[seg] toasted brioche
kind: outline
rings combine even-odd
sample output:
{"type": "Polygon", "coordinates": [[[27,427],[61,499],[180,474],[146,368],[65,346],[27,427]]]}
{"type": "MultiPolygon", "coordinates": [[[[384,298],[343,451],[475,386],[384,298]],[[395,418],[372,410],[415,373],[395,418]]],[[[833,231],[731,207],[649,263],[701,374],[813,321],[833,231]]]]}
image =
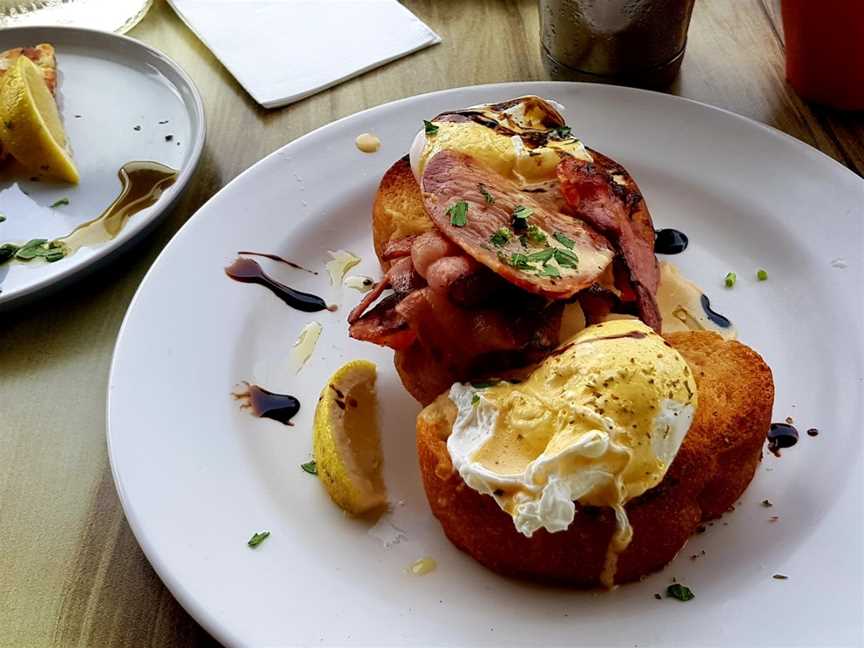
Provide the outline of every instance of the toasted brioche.
{"type": "Polygon", "coordinates": [[[384,248],[388,242],[428,231],[434,227],[425,210],[419,185],[414,177],[407,155],[391,166],[381,180],[373,205],[372,225],[374,249],[384,270],[389,264],[382,259],[384,248]]]}
{"type": "MultiPolygon", "coordinates": [[[[702,521],[713,519],[730,509],[753,477],[770,422],[774,391],[771,371],[758,354],[739,342],[726,341],[711,332],[673,333],[665,337],[684,356],[693,371],[699,388],[699,402],[694,421],[662,483],[627,504],[626,509],[634,531],[632,542],[619,558],[615,583],[630,582],[663,567],[677,554],[702,521]]],[[[504,575],[585,587],[597,586],[615,524],[612,510],[577,506],[576,519],[566,531],[551,534],[542,529],[529,539],[517,532],[510,516],[501,510],[491,496],[482,495],[467,487],[452,467],[446,445],[457,411],[445,393],[420,413],[417,422],[417,445],[422,476],[429,503],[450,541],[489,568],[504,575]]]]}

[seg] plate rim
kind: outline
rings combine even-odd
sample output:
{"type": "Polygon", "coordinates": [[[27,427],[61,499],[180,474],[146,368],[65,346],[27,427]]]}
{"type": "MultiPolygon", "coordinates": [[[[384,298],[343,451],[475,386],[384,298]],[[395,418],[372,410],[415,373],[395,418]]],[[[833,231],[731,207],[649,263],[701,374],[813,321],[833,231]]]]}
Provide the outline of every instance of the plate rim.
{"type": "Polygon", "coordinates": [[[200,163],[206,138],[206,114],[202,97],[195,83],[182,66],[164,53],[150,45],[127,35],[80,27],[45,25],[25,25],[2,29],[4,38],[11,34],[32,32],[47,33],[56,32],[79,35],[90,38],[97,47],[119,40],[125,47],[141,49],[170,69],[182,81],[186,91],[173,81],[169,80],[171,87],[178,91],[189,115],[193,143],[189,156],[189,162],[181,168],[176,182],[163,193],[164,204],[160,207],[157,200],[153,213],[134,230],[124,236],[122,232],[118,237],[98,247],[88,259],[78,264],[59,268],[57,273],[43,278],[23,288],[0,292],[0,311],[17,307],[83,276],[103,263],[114,260],[114,256],[145,236],[167,217],[169,211],[186,190],[200,163]],[[191,100],[191,105],[182,99],[187,93],[191,100]]]}
{"type": "Polygon", "coordinates": [[[602,92],[660,96],[666,101],[694,104],[704,110],[719,112],[748,125],[757,127],[769,136],[790,142],[803,153],[828,162],[835,168],[843,171],[847,179],[853,179],[864,195],[864,178],[822,151],[777,128],[727,109],[701,101],[664,92],[621,86],[614,86],[583,82],[537,80],[468,85],[427,92],[380,103],[329,122],[286,143],[257,161],[240,173],[206,201],[175,233],[150,266],[131,299],[117,335],[110,364],[105,407],[106,441],[112,476],[124,513],[135,538],[153,569],[183,609],[212,636],[225,645],[245,645],[244,639],[199,602],[186,584],[180,581],[170,570],[148,536],[143,523],[135,513],[112,449],[112,438],[116,432],[111,420],[112,396],[118,371],[117,362],[121,347],[126,343],[127,329],[142,293],[149,285],[153,271],[163,255],[175,246],[182,233],[208,209],[211,202],[235,184],[274,158],[284,155],[286,149],[348,121],[380,109],[393,108],[414,101],[470,90],[484,90],[493,91],[507,89],[528,93],[537,88],[564,87],[590,90],[600,88],[602,92]]]}

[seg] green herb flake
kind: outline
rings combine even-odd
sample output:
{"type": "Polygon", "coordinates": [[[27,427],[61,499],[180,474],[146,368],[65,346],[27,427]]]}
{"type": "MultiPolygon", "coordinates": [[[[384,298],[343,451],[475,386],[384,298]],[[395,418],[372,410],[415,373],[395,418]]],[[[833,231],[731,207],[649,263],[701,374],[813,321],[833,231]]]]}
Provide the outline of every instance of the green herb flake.
{"type": "Polygon", "coordinates": [[[778,580],[787,580],[789,577],[786,575],[777,573],[779,574],[773,574],[772,578],[778,580]]]}
{"type": "Polygon", "coordinates": [[[525,222],[533,213],[533,209],[529,207],[523,205],[519,205],[514,208],[512,214],[513,218],[525,222]]]}
{"type": "Polygon", "coordinates": [[[726,288],[731,288],[735,285],[737,278],[736,273],[730,272],[725,275],[724,281],[726,288]]]}
{"type": "Polygon", "coordinates": [[[430,121],[426,120],[423,120],[425,133],[428,136],[433,136],[437,134],[439,127],[430,121]]]}
{"type": "Polygon", "coordinates": [[[480,396],[476,393],[474,393],[472,397],[471,402],[472,405],[476,405],[478,404],[480,400],[480,396]]]}
{"type": "Polygon", "coordinates": [[[551,265],[545,265],[541,271],[540,276],[556,278],[560,278],[560,272],[555,266],[551,265]]]}
{"type": "Polygon", "coordinates": [[[757,270],[756,275],[758,281],[766,281],[768,278],[768,274],[766,270],[761,268],[757,270]]]}
{"type": "Polygon", "coordinates": [[[673,583],[667,587],[666,592],[667,597],[675,598],[680,601],[688,601],[694,599],[695,595],[690,588],[678,583],[673,583]]]}
{"type": "Polygon", "coordinates": [[[4,263],[14,257],[18,251],[19,247],[13,244],[2,244],[0,247],[0,264],[4,263]]]}
{"type": "Polygon", "coordinates": [[[529,263],[528,256],[524,254],[519,253],[515,253],[511,255],[509,263],[512,266],[518,269],[524,270],[528,270],[532,269],[529,263]]]}
{"type": "Polygon", "coordinates": [[[255,548],[261,544],[265,540],[270,536],[270,531],[263,531],[254,534],[248,541],[247,544],[250,548],[255,548]]]}
{"type": "Polygon", "coordinates": [[[7,221],[5,215],[1,214],[0,215],[0,223],[7,221]]]}
{"type": "Polygon", "coordinates": [[[474,381],[470,382],[471,386],[477,389],[483,389],[495,386],[500,382],[498,379],[490,379],[483,381],[474,381]]]}
{"type": "Polygon", "coordinates": [[[578,267],[578,257],[573,253],[567,250],[559,249],[554,249],[554,257],[558,264],[562,267],[574,269],[578,267]]]}
{"type": "Polygon", "coordinates": [[[450,225],[457,227],[463,227],[467,225],[467,221],[468,203],[465,201],[458,201],[449,207],[447,212],[450,217],[450,225]]]}
{"type": "Polygon", "coordinates": [[[528,229],[527,236],[530,241],[537,243],[544,243],[547,241],[547,237],[545,233],[540,228],[533,224],[531,224],[528,229]]]}
{"type": "Polygon", "coordinates": [[[527,255],[527,260],[531,262],[536,262],[545,263],[552,259],[555,254],[555,249],[550,247],[527,255]]]}
{"type": "Polygon", "coordinates": [[[478,189],[482,196],[483,196],[484,200],[487,205],[491,205],[495,203],[495,199],[493,195],[489,192],[485,185],[481,183],[478,184],[478,189]]]}
{"type": "Polygon", "coordinates": [[[560,232],[556,232],[553,234],[553,238],[568,249],[571,250],[575,247],[575,241],[574,241],[564,234],[560,232]]]}
{"type": "Polygon", "coordinates": [[[317,463],[315,460],[311,460],[311,461],[301,464],[300,467],[303,471],[311,475],[318,475],[317,463]]]}
{"type": "Polygon", "coordinates": [[[67,205],[71,204],[70,203],[69,199],[66,197],[64,197],[59,199],[50,205],[50,208],[56,208],[60,206],[67,205]]]}
{"type": "Polygon", "coordinates": [[[502,227],[497,230],[490,238],[490,242],[497,247],[501,247],[511,240],[512,235],[509,229],[502,227]]]}
{"type": "Polygon", "coordinates": [[[561,140],[566,139],[571,137],[571,133],[572,131],[571,127],[565,125],[565,126],[558,127],[552,130],[550,134],[553,138],[561,140]]]}

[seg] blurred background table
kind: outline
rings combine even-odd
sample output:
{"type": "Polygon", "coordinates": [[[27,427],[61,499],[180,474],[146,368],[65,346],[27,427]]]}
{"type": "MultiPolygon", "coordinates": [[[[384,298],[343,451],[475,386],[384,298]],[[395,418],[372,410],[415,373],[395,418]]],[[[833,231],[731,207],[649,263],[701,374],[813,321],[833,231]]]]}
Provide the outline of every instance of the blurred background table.
{"type": "MultiPolygon", "coordinates": [[[[443,43],[397,61],[286,108],[269,111],[259,108],[162,0],[157,0],[150,14],[129,34],[163,51],[185,68],[204,95],[209,134],[201,166],[182,200],[156,232],[113,264],[38,305],[0,315],[0,646],[182,646],[215,644],[175,601],[149,565],[126,522],[114,488],[105,445],[105,394],[113,345],[126,308],[148,268],[172,235],[209,197],[257,160],[301,135],[338,118],[378,104],[424,92],[473,84],[545,79],[538,42],[538,20],[536,0],[405,0],[405,4],[445,39],[443,43]]],[[[682,74],[668,91],[727,109],[778,128],[814,146],[864,176],[864,113],[846,114],[804,104],[784,82],[783,37],[776,0],[713,0],[696,3],[682,74]]],[[[303,61],[276,62],[287,71],[303,61]]]]}

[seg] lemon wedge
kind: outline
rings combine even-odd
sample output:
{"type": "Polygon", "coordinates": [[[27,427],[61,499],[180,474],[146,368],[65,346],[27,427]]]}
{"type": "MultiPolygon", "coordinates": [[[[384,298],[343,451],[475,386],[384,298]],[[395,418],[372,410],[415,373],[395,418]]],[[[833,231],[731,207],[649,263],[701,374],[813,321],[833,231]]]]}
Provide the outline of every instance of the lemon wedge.
{"type": "Polygon", "coordinates": [[[4,76],[0,85],[0,138],[5,149],[24,166],[32,171],[72,183],[79,182],[79,174],[70,156],[65,133],[55,101],[36,65],[26,57],[21,56],[4,76]]]}
{"type": "Polygon", "coordinates": [[[315,413],[313,432],[313,450],[320,478],[332,500],[347,512],[356,515],[383,508],[387,502],[387,495],[381,472],[382,462],[375,387],[376,367],[374,363],[363,360],[354,360],[345,364],[333,374],[322,391],[315,413]]]}

